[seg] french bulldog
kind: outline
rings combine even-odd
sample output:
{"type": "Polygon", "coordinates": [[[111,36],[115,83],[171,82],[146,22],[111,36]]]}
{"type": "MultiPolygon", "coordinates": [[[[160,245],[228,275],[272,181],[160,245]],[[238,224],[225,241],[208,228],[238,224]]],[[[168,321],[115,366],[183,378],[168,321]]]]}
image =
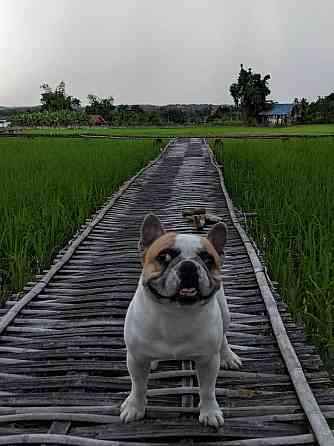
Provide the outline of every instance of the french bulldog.
{"type": "Polygon", "coordinates": [[[129,306],[125,320],[124,335],[127,351],[127,366],[132,380],[132,390],[121,406],[120,417],[123,423],[144,418],[148,376],[151,368],[156,369],[159,360],[166,359],[182,360],[186,359],[195,360],[200,390],[199,419],[200,423],[218,428],[224,424],[223,414],[215,398],[215,384],[220,367],[236,369],[240,367],[241,360],[230,348],[225,334],[230,324],[230,316],[222,285],[221,257],[227,236],[227,226],[221,222],[212,227],[207,238],[196,235],[177,234],[173,232],[165,232],[159,219],[153,214],[148,214],[143,221],[139,246],[142,257],[143,269],[135,295],[129,306]]]}

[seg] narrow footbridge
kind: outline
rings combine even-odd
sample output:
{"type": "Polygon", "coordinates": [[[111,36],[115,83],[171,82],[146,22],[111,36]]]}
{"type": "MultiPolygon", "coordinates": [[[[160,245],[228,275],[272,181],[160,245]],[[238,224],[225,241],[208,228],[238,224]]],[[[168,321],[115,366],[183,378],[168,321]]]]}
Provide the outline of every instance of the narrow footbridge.
{"type": "Polygon", "coordinates": [[[317,445],[334,445],[332,433],[327,422],[334,418],[334,389],[315,349],[305,341],[303,330],[295,325],[280,298],[272,287],[254,246],[241,227],[226,191],[221,173],[205,140],[192,138],[172,140],[161,156],[123,186],[87,224],[57,257],[52,267],[26,290],[26,294],[18,300],[13,296],[1,310],[0,337],[0,445],[20,444],[97,446],[194,444],[216,446],[317,445]],[[232,315],[232,323],[228,336],[232,348],[244,360],[241,370],[221,370],[218,377],[216,394],[225,416],[225,425],[221,430],[200,426],[198,422],[198,385],[193,363],[189,361],[161,361],[157,370],[150,374],[147,413],[144,421],[122,424],[119,419],[119,405],[127,395],[131,385],[125,362],[126,353],[123,338],[123,323],[127,307],[135,291],[141,268],[137,247],[139,228],[146,213],[153,212],[160,217],[166,229],[189,233],[195,230],[182,216],[182,210],[191,207],[202,207],[226,221],[229,233],[223,269],[225,290],[232,315]]]}

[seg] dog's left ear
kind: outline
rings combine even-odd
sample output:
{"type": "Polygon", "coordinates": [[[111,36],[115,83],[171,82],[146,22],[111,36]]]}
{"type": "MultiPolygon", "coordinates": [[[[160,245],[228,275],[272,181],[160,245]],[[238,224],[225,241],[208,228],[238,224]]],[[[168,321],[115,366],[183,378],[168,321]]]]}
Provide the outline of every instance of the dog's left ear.
{"type": "Polygon", "coordinates": [[[142,224],[140,234],[139,249],[142,253],[157,239],[162,236],[165,232],[158,217],[153,213],[146,215],[146,216],[142,224]]]}
{"type": "Polygon", "coordinates": [[[218,222],[220,223],[215,224],[208,234],[208,239],[214,247],[218,253],[220,255],[224,254],[223,253],[224,246],[226,242],[227,238],[227,226],[222,222],[218,222]]]}

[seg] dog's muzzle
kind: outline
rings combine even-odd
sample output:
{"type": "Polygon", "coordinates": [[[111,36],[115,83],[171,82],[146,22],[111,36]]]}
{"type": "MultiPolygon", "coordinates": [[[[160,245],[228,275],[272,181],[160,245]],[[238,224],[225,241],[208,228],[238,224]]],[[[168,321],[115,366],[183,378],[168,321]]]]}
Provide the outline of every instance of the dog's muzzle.
{"type": "Polygon", "coordinates": [[[199,293],[199,281],[197,267],[195,263],[191,261],[187,260],[182,262],[178,271],[179,279],[180,277],[179,295],[186,298],[186,297],[193,298],[199,293]]]}
{"type": "Polygon", "coordinates": [[[147,285],[151,293],[159,300],[168,300],[171,302],[177,302],[182,305],[191,305],[201,301],[203,304],[207,303],[210,299],[218,290],[219,286],[214,286],[209,294],[204,296],[200,291],[198,270],[196,263],[190,260],[184,260],[180,265],[177,272],[180,281],[177,292],[172,296],[165,296],[161,294],[149,283],[147,285]]]}
{"type": "Polygon", "coordinates": [[[162,295],[155,290],[151,285],[148,285],[149,290],[154,297],[161,301],[169,300],[171,302],[177,302],[182,305],[191,305],[200,302],[204,305],[204,304],[208,303],[211,298],[215,295],[219,288],[214,288],[208,295],[202,296],[196,289],[194,294],[193,290],[189,290],[182,289],[182,295],[180,291],[173,296],[166,296],[162,295]]]}

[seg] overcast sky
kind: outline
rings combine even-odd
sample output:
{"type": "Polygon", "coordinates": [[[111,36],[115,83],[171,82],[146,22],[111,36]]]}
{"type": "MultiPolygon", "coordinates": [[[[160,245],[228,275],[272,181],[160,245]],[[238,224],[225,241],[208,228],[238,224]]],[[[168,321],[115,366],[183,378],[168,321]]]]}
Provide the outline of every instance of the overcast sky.
{"type": "Polygon", "coordinates": [[[238,0],[0,0],[0,105],[33,105],[39,103],[40,85],[44,81],[55,87],[61,79],[66,82],[67,93],[80,98],[85,103],[88,92],[102,96],[114,96],[116,104],[173,103],[232,103],[228,86],[236,79],[241,63],[263,74],[270,73],[272,77],[270,84],[272,92],[271,98],[282,102],[291,101],[296,97],[315,98],[319,95],[326,95],[334,90],[334,0],[328,0],[238,0]]]}

